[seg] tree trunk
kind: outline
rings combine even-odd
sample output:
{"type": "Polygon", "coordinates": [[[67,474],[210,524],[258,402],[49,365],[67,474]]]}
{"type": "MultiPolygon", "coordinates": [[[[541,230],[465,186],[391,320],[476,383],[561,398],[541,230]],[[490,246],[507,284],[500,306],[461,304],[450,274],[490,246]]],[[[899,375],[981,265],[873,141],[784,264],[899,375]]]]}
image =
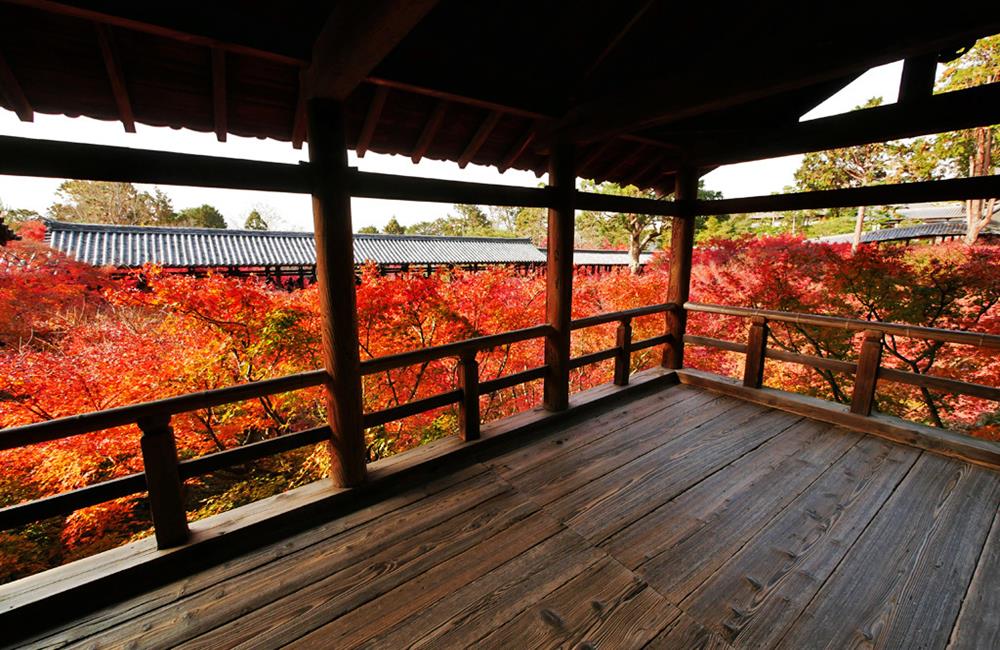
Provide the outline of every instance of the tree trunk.
{"type": "MultiPolygon", "coordinates": [[[[965,243],[971,246],[976,242],[982,230],[992,222],[995,199],[986,200],[976,199],[966,201],[967,229],[965,243]]],[[[992,127],[980,127],[975,130],[976,140],[976,150],[970,158],[969,177],[985,176],[991,174],[992,158],[992,127]]]]}
{"type": "Polygon", "coordinates": [[[640,269],[641,244],[640,240],[641,234],[640,232],[634,232],[630,234],[629,243],[629,264],[630,270],[633,275],[638,274],[640,269]]]}
{"type": "Polygon", "coordinates": [[[861,242],[866,210],[866,206],[859,206],[857,210],[856,224],[852,244],[852,252],[856,252],[861,242]]]}

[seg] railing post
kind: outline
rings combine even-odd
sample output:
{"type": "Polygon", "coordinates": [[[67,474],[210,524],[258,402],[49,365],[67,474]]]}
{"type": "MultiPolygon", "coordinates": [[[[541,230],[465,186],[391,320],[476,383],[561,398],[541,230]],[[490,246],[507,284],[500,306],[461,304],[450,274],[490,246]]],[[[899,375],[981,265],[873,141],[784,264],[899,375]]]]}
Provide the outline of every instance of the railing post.
{"type": "Polygon", "coordinates": [[[766,318],[756,315],[752,320],[748,340],[745,362],[743,384],[748,387],[755,388],[761,388],[763,381],[767,342],[769,330],[766,318]]]}
{"type": "Polygon", "coordinates": [[[625,386],[629,384],[631,355],[632,331],[631,318],[624,318],[619,324],[616,334],[616,345],[618,349],[615,359],[614,378],[614,384],[620,386],[625,386]]]}
{"type": "Polygon", "coordinates": [[[867,416],[871,414],[874,403],[876,388],[882,353],[884,333],[874,330],[865,330],[858,361],[850,412],[867,416]]]}
{"type": "Polygon", "coordinates": [[[151,514],[153,520],[157,547],[161,549],[177,546],[187,541],[189,535],[181,483],[178,470],[178,460],[175,440],[168,416],[145,418],[138,422],[142,435],[140,442],[151,514]]]}
{"type": "Polygon", "coordinates": [[[698,175],[696,167],[685,166],[676,171],[674,200],[680,204],[680,216],[672,217],[671,236],[671,265],[669,279],[667,302],[674,303],[675,307],[666,312],[666,332],[672,338],[664,345],[662,365],[667,368],[678,369],[683,367],[684,336],[686,329],[687,313],[684,305],[689,297],[695,223],[693,203],[697,198],[698,184],[698,175]]]}
{"type": "Polygon", "coordinates": [[[322,356],[327,376],[325,396],[331,435],[331,478],[338,487],[357,486],[365,481],[367,454],[363,424],[363,409],[357,324],[351,208],[350,181],[342,104],[328,99],[314,98],[307,101],[309,157],[313,176],[312,198],[317,262],[316,269],[322,327],[322,356]]]}
{"type": "Polygon", "coordinates": [[[554,198],[554,206],[548,209],[548,235],[546,281],[546,320],[553,330],[545,339],[545,362],[548,367],[543,390],[543,404],[546,409],[556,411],[568,408],[574,237],[575,153],[572,145],[561,143],[554,147],[549,166],[549,181],[554,198]]]}
{"type": "Polygon", "coordinates": [[[462,398],[459,404],[459,422],[460,434],[465,441],[477,440],[480,436],[480,421],[478,364],[475,352],[463,354],[460,360],[459,369],[459,385],[462,391],[462,398]]]}

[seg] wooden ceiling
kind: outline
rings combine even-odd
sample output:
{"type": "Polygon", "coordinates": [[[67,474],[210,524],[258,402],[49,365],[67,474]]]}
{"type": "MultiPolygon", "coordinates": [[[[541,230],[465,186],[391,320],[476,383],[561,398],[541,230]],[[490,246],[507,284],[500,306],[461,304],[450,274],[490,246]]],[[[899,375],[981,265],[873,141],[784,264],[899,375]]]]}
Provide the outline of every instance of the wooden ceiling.
{"type": "Polygon", "coordinates": [[[28,120],[37,112],[121,121],[128,131],[137,123],[264,138],[301,143],[306,136],[303,99],[317,86],[343,96],[348,117],[348,145],[362,153],[367,151],[544,172],[550,143],[563,138],[579,143],[579,176],[649,187],[668,187],[673,170],[703,144],[717,147],[719,134],[751,130],[766,133],[794,127],[799,117],[874,65],[948,49],[1000,31],[1000,5],[975,11],[923,12],[904,2],[835,3],[767,2],[732,4],[668,2],[664,0],[571,1],[521,0],[342,0],[328,3],[260,0],[167,3],[94,1],[0,0],[0,104],[28,120]]]}

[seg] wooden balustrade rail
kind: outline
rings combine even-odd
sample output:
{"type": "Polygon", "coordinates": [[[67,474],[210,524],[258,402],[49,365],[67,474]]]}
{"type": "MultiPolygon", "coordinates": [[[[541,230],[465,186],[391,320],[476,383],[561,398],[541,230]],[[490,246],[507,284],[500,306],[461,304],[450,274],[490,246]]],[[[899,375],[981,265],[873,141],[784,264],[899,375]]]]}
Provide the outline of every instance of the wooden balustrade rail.
{"type": "Polygon", "coordinates": [[[1000,349],[1000,336],[988,334],[837,317],[694,303],[688,302],[684,307],[690,311],[749,318],[753,320],[747,344],[701,336],[684,335],[684,343],[746,354],[743,383],[748,388],[762,388],[765,359],[773,359],[853,375],[855,387],[850,408],[854,414],[871,415],[877,382],[882,380],[996,401],[1000,401],[1000,388],[992,387],[949,378],[883,367],[881,359],[885,335],[975,346],[990,349],[1000,349]],[[801,354],[767,347],[769,322],[775,322],[865,333],[857,362],[801,354]]]}
{"type": "MultiPolygon", "coordinates": [[[[331,432],[326,425],[178,462],[170,420],[176,414],[322,385],[326,377],[325,371],[317,370],[287,376],[10,428],[0,431],[0,451],[133,424],[140,425],[145,471],[52,496],[0,509],[0,531],[146,491],[149,495],[158,545],[163,548],[184,543],[188,536],[182,485],[183,480],[328,440],[331,432]]],[[[373,427],[448,405],[459,403],[459,429],[464,440],[478,439],[480,423],[479,396],[545,377],[546,365],[480,382],[476,357],[477,352],[547,336],[552,328],[542,325],[362,361],[361,373],[370,375],[447,358],[459,358],[459,381],[456,389],[364,415],[364,427],[373,427]]],[[[627,385],[631,353],[662,343],[669,337],[659,336],[632,343],[630,334],[624,340],[620,334],[616,346],[571,360],[573,368],[612,358],[616,359],[615,382],[627,385]]],[[[670,311],[675,306],[664,304],[589,317],[571,322],[573,330],[614,322],[630,331],[633,318],[670,311]]]]}

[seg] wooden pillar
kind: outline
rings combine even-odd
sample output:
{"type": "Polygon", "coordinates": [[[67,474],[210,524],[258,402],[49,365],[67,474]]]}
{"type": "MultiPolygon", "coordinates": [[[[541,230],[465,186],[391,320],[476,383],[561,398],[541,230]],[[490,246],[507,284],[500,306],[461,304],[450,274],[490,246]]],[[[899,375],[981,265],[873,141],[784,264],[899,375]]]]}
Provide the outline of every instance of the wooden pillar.
{"type": "Polygon", "coordinates": [[[698,174],[695,168],[687,166],[678,170],[675,180],[675,199],[680,205],[680,215],[672,218],[671,237],[671,266],[669,278],[667,301],[676,305],[675,309],[666,312],[666,333],[672,337],[664,346],[662,365],[667,368],[678,369],[683,367],[684,336],[686,329],[687,313],[683,306],[689,296],[695,223],[695,214],[692,206],[697,197],[698,183],[698,174]]]}
{"type": "Polygon", "coordinates": [[[865,330],[859,356],[851,405],[851,412],[857,414],[870,415],[874,404],[878,375],[880,367],[884,335],[881,331],[865,330]]]}
{"type": "Polygon", "coordinates": [[[180,545],[187,541],[189,534],[182,489],[182,483],[179,477],[176,444],[168,415],[144,419],[138,422],[142,435],[140,442],[151,514],[158,548],[163,549],[180,545]]]}
{"type": "Polygon", "coordinates": [[[365,481],[367,456],[363,425],[363,410],[357,324],[350,190],[342,106],[333,100],[313,98],[307,104],[309,158],[313,177],[312,196],[317,263],[316,268],[322,323],[322,357],[328,377],[325,386],[328,420],[332,433],[330,443],[332,481],[339,487],[355,486],[365,481]]]}
{"type": "Polygon", "coordinates": [[[614,384],[620,386],[624,386],[628,385],[630,376],[630,368],[632,337],[632,327],[630,318],[626,318],[619,323],[616,334],[616,342],[617,352],[615,357],[614,378],[614,384]]]}
{"type": "Polygon", "coordinates": [[[765,317],[757,316],[752,319],[745,361],[743,385],[748,387],[760,389],[763,384],[763,379],[768,333],[768,325],[765,317]]]}
{"type": "Polygon", "coordinates": [[[546,318],[553,331],[545,340],[545,361],[549,369],[544,379],[543,402],[545,409],[556,411],[568,408],[573,262],[575,219],[574,211],[575,175],[574,147],[568,144],[560,144],[554,147],[549,166],[549,184],[552,188],[554,199],[554,207],[549,208],[546,286],[546,318]]]}
{"type": "Polygon", "coordinates": [[[459,365],[459,386],[462,391],[462,399],[459,405],[459,427],[461,437],[466,441],[477,440],[480,436],[480,421],[478,363],[476,359],[476,355],[474,351],[462,356],[459,365]]]}

